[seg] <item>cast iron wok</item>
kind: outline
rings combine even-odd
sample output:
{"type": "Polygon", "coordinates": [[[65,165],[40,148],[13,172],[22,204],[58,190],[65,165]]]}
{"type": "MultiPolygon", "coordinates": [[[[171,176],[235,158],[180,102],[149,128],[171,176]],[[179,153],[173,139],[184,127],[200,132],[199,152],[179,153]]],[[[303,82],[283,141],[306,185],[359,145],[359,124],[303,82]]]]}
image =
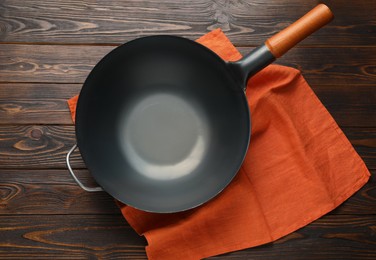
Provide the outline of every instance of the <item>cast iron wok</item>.
{"type": "Polygon", "coordinates": [[[84,161],[94,178],[101,187],[93,188],[85,187],[75,176],[69,163],[69,158],[76,145],[69,152],[66,159],[71,174],[81,187],[88,191],[104,190],[121,202],[145,211],[165,213],[182,211],[196,207],[206,202],[218,194],[229,184],[240,168],[248,148],[251,127],[250,114],[244,91],[248,78],[269,64],[307,36],[329,22],[333,16],[328,7],[321,4],[286,29],[269,39],[262,45],[237,62],[226,62],[209,49],[191,40],[173,36],[153,36],[141,38],[131,41],[115,49],[108,54],[96,65],[87,78],[80,93],[76,113],[76,131],[77,143],[84,161]]]}

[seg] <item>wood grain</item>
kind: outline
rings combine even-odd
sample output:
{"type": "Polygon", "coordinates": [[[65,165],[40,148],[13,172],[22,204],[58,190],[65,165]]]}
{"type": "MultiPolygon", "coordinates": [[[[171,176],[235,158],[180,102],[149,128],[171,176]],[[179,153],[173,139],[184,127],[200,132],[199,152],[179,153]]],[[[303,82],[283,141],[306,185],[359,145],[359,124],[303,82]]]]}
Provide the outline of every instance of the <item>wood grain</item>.
{"type": "Polygon", "coordinates": [[[369,169],[376,169],[376,134],[375,129],[365,128],[343,128],[342,130],[354,147],[357,152],[361,157],[364,161],[366,165],[369,169]]]}
{"type": "MultiPolygon", "coordinates": [[[[66,168],[65,157],[70,148],[75,144],[75,135],[74,126],[68,126],[38,125],[28,126],[6,125],[0,127],[0,168],[6,169],[7,168],[35,169],[48,168],[66,168]]],[[[85,166],[78,152],[74,152],[71,157],[71,162],[73,167],[85,168],[85,166]]]]}
{"type": "MultiPolygon", "coordinates": [[[[183,35],[194,39],[216,28],[222,28],[236,45],[241,46],[259,45],[269,37],[286,27],[315,6],[318,2],[314,0],[299,1],[293,0],[283,2],[276,0],[265,1],[223,0],[195,0],[189,1],[157,0],[141,1],[137,0],[127,1],[118,1],[114,0],[106,1],[74,0],[61,1],[15,0],[1,1],[0,8],[0,42],[36,42],[59,43],[92,44],[119,44],[140,36],[163,34],[183,35]]],[[[328,0],[324,2],[334,11],[335,21],[304,41],[304,45],[372,45],[376,40],[374,14],[376,10],[373,0],[354,1],[328,0]]]]}
{"type": "MultiPolygon", "coordinates": [[[[67,217],[63,216],[16,216],[0,216],[0,259],[20,259],[36,257],[40,259],[65,259],[69,258],[80,259],[91,259],[95,258],[106,259],[146,259],[144,248],[147,242],[133,231],[122,217],[117,215],[107,216],[79,215],[67,217]]],[[[326,216],[299,230],[273,243],[212,258],[213,259],[303,259],[328,259],[375,259],[376,251],[374,236],[376,219],[372,216],[341,215],[343,216],[326,216]]]]}
{"type": "Polygon", "coordinates": [[[9,84],[0,84],[0,124],[72,124],[71,116],[67,104],[68,99],[78,94],[82,86],[81,84],[25,84],[21,83],[15,84],[11,83],[9,84]]]}
{"type": "Polygon", "coordinates": [[[120,215],[104,216],[92,216],[88,215],[68,216],[28,216],[17,215],[10,217],[0,217],[0,259],[7,259],[99,259],[120,259],[126,257],[132,259],[145,259],[145,250],[144,252],[145,240],[141,237],[139,237],[120,215]]]}
{"type": "MultiPolygon", "coordinates": [[[[75,142],[75,133],[73,125],[0,125],[0,169],[45,169],[49,168],[56,169],[66,169],[65,158],[66,154],[75,142]]],[[[368,168],[372,169],[376,169],[376,128],[343,128],[344,132],[357,151],[365,162],[368,168]]],[[[71,156],[71,163],[74,168],[86,168],[80,156],[78,151],[71,156]]]]}
{"type": "Polygon", "coordinates": [[[211,259],[243,259],[290,259],[294,260],[307,259],[321,259],[326,260],[351,259],[355,260],[364,259],[375,259],[376,255],[375,238],[374,240],[376,218],[373,216],[359,216],[347,215],[339,216],[329,215],[323,217],[309,225],[275,242],[254,248],[240,251],[217,257],[211,259]]]}
{"type": "MultiPolygon", "coordinates": [[[[57,214],[62,215],[71,215],[88,214],[97,215],[110,214],[119,215],[120,211],[112,197],[104,192],[89,193],[84,191],[77,185],[69,174],[67,170],[10,170],[0,169],[0,215],[28,214],[45,215],[57,214]]],[[[329,214],[341,215],[345,214],[349,215],[362,215],[371,214],[376,215],[376,171],[373,171],[370,181],[362,188],[336,209],[329,214]]],[[[77,170],[77,175],[82,182],[89,186],[94,186],[95,184],[91,175],[87,170],[77,170]]]]}
{"type": "MultiPolygon", "coordinates": [[[[79,93],[82,84],[61,84],[29,83],[0,83],[0,124],[72,124],[70,113],[66,101],[71,97],[79,93]]],[[[350,85],[338,86],[316,85],[312,88],[316,93],[324,105],[329,111],[340,126],[345,127],[376,127],[376,89],[373,85],[358,86],[352,86],[350,85]]]]}
{"type": "MultiPolygon", "coordinates": [[[[0,44],[0,82],[59,83],[83,83],[89,73],[95,64],[106,54],[116,47],[113,46],[80,46],[60,45],[56,46],[50,45],[32,45],[0,44]]],[[[352,47],[347,49],[337,48],[295,48],[280,59],[277,63],[290,66],[299,69],[307,80],[312,86],[319,85],[339,86],[348,85],[376,85],[376,48],[370,47],[352,47]]],[[[239,48],[240,52],[244,54],[249,52],[252,48],[239,48]]]]}
{"type": "Polygon", "coordinates": [[[320,100],[341,127],[374,127],[374,123],[376,123],[376,85],[367,85],[363,86],[359,85],[345,85],[347,84],[336,86],[322,86],[319,84],[312,87],[314,91],[320,100]]]}
{"type": "MultiPolygon", "coordinates": [[[[0,169],[0,215],[19,214],[59,214],[63,215],[74,214],[120,214],[120,211],[116,204],[114,199],[105,192],[98,192],[90,193],[83,190],[77,185],[67,170],[55,170],[51,169],[43,170],[8,170],[0,169]]],[[[78,177],[85,185],[93,187],[97,185],[93,178],[87,170],[76,170],[75,172],[78,177]]]]}
{"type": "Polygon", "coordinates": [[[335,215],[339,215],[346,214],[357,215],[368,214],[376,216],[376,171],[371,171],[371,176],[369,180],[365,186],[364,186],[357,192],[342,204],[330,213],[328,214],[335,215]]]}
{"type": "Polygon", "coordinates": [[[0,45],[0,80],[3,82],[39,82],[62,83],[83,83],[93,66],[107,53],[115,47],[111,46],[64,46],[42,45],[0,45]]]}

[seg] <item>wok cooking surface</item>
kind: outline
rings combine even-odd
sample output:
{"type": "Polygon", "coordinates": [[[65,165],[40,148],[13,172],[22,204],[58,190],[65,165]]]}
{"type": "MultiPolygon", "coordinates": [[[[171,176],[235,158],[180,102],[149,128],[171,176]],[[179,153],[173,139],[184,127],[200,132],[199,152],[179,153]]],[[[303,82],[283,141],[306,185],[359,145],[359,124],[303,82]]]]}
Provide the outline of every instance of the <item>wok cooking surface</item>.
{"type": "Polygon", "coordinates": [[[159,93],[161,94],[148,95],[144,98],[136,102],[135,107],[124,109],[125,116],[119,126],[119,140],[124,155],[130,162],[133,169],[149,178],[160,180],[170,180],[178,178],[194,173],[207,154],[210,141],[209,138],[208,120],[204,113],[190,103],[187,102],[181,97],[166,93],[159,93]]]}

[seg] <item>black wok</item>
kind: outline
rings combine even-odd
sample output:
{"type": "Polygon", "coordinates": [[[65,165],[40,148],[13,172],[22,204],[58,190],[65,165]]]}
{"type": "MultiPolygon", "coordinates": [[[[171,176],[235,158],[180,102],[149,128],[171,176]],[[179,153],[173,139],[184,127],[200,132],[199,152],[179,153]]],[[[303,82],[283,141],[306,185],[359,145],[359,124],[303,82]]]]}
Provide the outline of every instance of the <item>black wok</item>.
{"type": "Polygon", "coordinates": [[[212,51],[194,41],[174,36],[153,36],[136,39],[115,49],[105,56],[92,70],[84,84],[79,97],[76,114],[76,131],[77,143],[85,163],[97,182],[103,188],[86,188],[74,175],[69,164],[69,156],[76,146],[72,148],[67,157],[68,168],[80,186],[89,191],[104,190],[121,202],[145,211],[160,212],[177,212],[195,207],[214,197],[229,184],[241,166],[249,144],[251,124],[249,111],[244,89],[248,78],[269,64],[301,40],[328,22],[332,16],[330,10],[324,5],[319,5],[300,20],[273,37],[238,62],[225,62],[212,51]]]}

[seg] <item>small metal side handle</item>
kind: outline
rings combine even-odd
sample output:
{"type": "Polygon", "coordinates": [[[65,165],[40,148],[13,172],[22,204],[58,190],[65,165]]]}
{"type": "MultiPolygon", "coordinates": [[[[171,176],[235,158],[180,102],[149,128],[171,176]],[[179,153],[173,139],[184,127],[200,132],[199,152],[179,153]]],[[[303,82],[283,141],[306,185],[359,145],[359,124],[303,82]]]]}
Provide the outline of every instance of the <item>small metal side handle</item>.
{"type": "Polygon", "coordinates": [[[88,192],[93,192],[102,191],[104,190],[100,187],[87,187],[78,179],[74,173],[70,164],[70,157],[73,152],[77,147],[77,144],[75,144],[69,151],[67,154],[66,159],[66,163],[69,171],[71,175],[78,185],[84,190],[88,192]]]}

